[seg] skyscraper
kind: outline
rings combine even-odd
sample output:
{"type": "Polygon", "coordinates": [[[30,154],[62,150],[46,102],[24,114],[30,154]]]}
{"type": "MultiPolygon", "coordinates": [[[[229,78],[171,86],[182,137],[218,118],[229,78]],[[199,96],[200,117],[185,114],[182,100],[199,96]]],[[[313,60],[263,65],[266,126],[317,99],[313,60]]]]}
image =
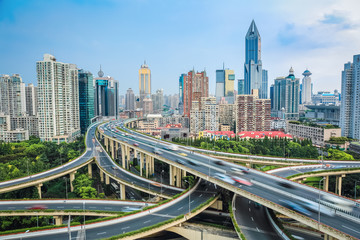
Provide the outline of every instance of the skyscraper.
{"type": "MultiPolygon", "coordinates": [[[[183,91],[181,95],[182,95],[183,103],[183,112],[184,116],[190,117],[190,111],[192,107],[192,101],[198,101],[200,102],[201,97],[208,97],[208,93],[209,85],[208,78],[205,71],[200,72],[196,72],[193,70],[189,72],[188,73],[188,74],[184,76],[183,80],[183,91]]],[[[180,80],[182,79],[180,76],[180,80]]]]}
{"type": "Polygon", "coordinates": [[[259,90],[259,98],[262,99],[267,99],[268,97],[268,71],[264,69],[262,71],[262,79],[261,86],[259,90]]]}
{"type": "Polygon", "coordinates": [[[98,78],[95,78],[95,116],[111,116],[118,117],[119,106],[118,87],[118,82],[113,78],[109,76],[105,78],[103,72],[100,67],[100,71],[98,73],[98,78]]]}
{"type": "Polygon", "coordinates": [[[135,110],[135,96],[133,90],[130,88],[129,88],[126,93],[125,100],[125,110],[135,110]]]}
{"type": "Polygon", "coordinates": [[[80,121],[80,125],[81,133],[84,135],[88,127],[92,122],[92,120],[95,116],[94,103],[94,96],[93,77],[92,73],[85,71],[81,69],[80,71],[79,69],[79,101],[80,121]]]}
{"type": "Polygon", "coordinates": [[[245,94],[245,88],[244,90],[245,86],[244,83],[244,79],[238,79],[238,95],[242,95],[245,94]]]}
{"type": "Polygon", "coordinates": [[[43,141],[67,142],[72,141],[80,134],[79,111],[79,91],[78,70],[75,64],[57,62],[55,57],[49,54],[44,54],[43,61],[37,61],[38,96],[39,137],[43,141]]]}
{"type": "Polygon", "coordinates": [[[234,83],[235,77],[234,70],[230,70],[223,67],[224,68],[220,70],[216,70],[216,95],[217,103],[223,96],[229,102],[233,103],[234,89],[234,83]]]}
{"type": "MultiPolygon", "coordinates": [[[[266,80],[267,83],[267,76],[264,78],[262,77],[263,73],[261,57],[261,38],[258,30],[254,21],[254,19],[251,24],[245,37],[245,52],[244,75],[244,94],[251,94],[251,89],[258,89],[260,94],[259,98],[264,98],[263,96],[267,95],[267,84],[268,83],[264,84],[266,80]]],[[[263,74],[267,75],[267,71],[263,74]]]]}
{"type": "Polygon", "coordinates": [[[151,97],[151,72],[146,63],[146,60],[139,70],[139,88],[140,100],[139,98],[141,108],[143,108],[143,102],[144,98],[149,97],[151,97]]]}
{"type": "Polygon", "coordinates": [[[312,87],[310,74],[311,76],[312,74],[307,68],[303,73],[304,78],[302,80],[301,97],[301,103],[304,104],[311,104],[312,102],[312,87]]]}
{"type": "Polygon", "coordinates": [[[358,139],[360,139],[360,55],[353,55],[353,63],[349,62],[344,65],[344,69],[342,72],[341,90],[340,125],[343,136],[358,139]]]}
{"type": "Polygon", "coordinates": [[[30,116],[36,116],[37,114],[38,104],[37,91],[37,87],[36,87],[31,83],[26,86],[25,89],[26,107],[26,113],[30,116]]]}
{"type": "Polygon", "coordinates": [[[162,109],[163,109],[164,101],[164,90],[162,89],[157,89],[155,93],[156,94],[152,94],[153,107],[153,111],[156,113],[161,113],[162,109]]]}
{"type": "Polygon", "coordinates": [[[13,74],[12,76],[8,75],[0,75],[0,113],[3,113],[5,115],[9,115],[12,117],[20,116],[26,113],[26,108],[25,89],[25,85],[22,81],[22,79],[19,74],[13,74]]]}
{"type": "Polygon", "coordinates": [[[292,66],[289,71],[289,75],[286,77],[279,77],[275,79],[273,94],[273,104],[272,115],[275,117],[283,117],[283,112],[285,115],[285,119],[290,120],[297,120],[299,117],[299,89],[300,85],[299,82],[299,78],[295,78],[293,68],[292,70],[292,66]]]}

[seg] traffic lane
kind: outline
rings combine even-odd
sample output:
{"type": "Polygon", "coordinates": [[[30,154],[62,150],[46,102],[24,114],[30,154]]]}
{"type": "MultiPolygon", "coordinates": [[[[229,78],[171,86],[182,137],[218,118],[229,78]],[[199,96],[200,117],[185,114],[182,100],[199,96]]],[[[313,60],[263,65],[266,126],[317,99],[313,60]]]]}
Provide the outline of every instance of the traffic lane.
{"type": "Polygon", "coordinates": [[[320,236],[322,235],[318,233],[314,233],[314,234],[303,231],[292,229],[294,228],[286,228],[286,226],[285,225],[286,230],[296,239],[301,240],[323,240],[324,238],[320,236]]]}
{"type": "MultiPolygon", "coordinates": [[[[33,175],[29,177],[25,177],[17,180],[11,180],[4,182],[0,183],[0,188],[3,188],[21,184],[36,180],[42,179],[52,175],[54,175],[73,168],[84,163],[90,159],[92,155],[92,151],[94,150],[87,150],[86,148],[86,152],[83,156],[76,160],[74,160],[68,163],[65,163],[68,165],[63,165],[56,168],[48,171],[44,173],[37,173],[42,175],[35,176],[38,174],[33,175]]],[[[87,141],[88,146],[92,144],[92,141],[88,142],[87,141]]],[[[91,131],[95,131],[95,127],[94,126],[91,130],[91,131]]],[[[89,138],[92,136],[88,136],[89,138]]]]}
{"type": "Polygon", "coordinates": [[[172,188],[168,188],[168,185],[156,186],[156,182],[150,183],[152,182],[145,181],[146,179],[139,178],[139,176],[135,176],[131,173],[130,173],[125,170],[117,168],[117,166],[114,170],[115,165],[113,161],[108,157],[106,153],[102,151],[102,152],[98,153],[98,161],[100,165],[101,166],[108,172],[116,177],[121,179],[131,184],[136,185],[145,189],[149,189],[152,191],[159,193],[163,193],[170,196],[175,195],[181,192],[182,190],[183,189],[176,190],[172,188]]]}
{"type": "Polygon", "coordinates": [[[241,196],[237,196],[235,200],[235,206],[236,210],[234,211],[234,215],[239,226],[246,237],[246,239],[253,240],[261,239],[268,240],[276,240],[282,238],[278,236],[275,230],[272,226],[266,214],[265,209],[262,205],[256,208],[253,202],[241,196]]]}
{"type": "MultiPolygon", "coordinates": [[[[124,233],[133,231],[141,228],[151,226],[158,223],[168,220],[180,215],[187,214],[189,211],[189,203],[190,205],[190,211],[206,201],[211,197],[217,194],[216,190],[213,184],[200,184],[198,188],[188,197],[181,200],[175,204],[166,208],[142,217],[127,221],[110,225],[93,228],[88,227],[86,230],[86,239],[100,239],[105,238],[124,233]],[[204,187],[208,187],[208,191],[203,191],[204,187]]],[[[68,233],[59,233],[55,234],[49,234],[44,236],[28,237],[23,237],[23,239],[58,239],[68,239],[69,237],[68,233]]],[[[72,237],[79,235],[79,231],[72,231],[72,237]]]]}

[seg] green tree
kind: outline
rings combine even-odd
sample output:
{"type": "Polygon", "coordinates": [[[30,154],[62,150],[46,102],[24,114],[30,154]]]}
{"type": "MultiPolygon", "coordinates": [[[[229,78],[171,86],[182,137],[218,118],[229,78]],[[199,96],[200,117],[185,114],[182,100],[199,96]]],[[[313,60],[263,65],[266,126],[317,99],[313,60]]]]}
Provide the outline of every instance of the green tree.
{"type": "Polygon", "coordinates": [[[97,193],[96,189],[90,186],[86,186],[88,187],[81,187],[79,190],[79,194],[81,198],[88,199],[97,198],[97,193]]]}

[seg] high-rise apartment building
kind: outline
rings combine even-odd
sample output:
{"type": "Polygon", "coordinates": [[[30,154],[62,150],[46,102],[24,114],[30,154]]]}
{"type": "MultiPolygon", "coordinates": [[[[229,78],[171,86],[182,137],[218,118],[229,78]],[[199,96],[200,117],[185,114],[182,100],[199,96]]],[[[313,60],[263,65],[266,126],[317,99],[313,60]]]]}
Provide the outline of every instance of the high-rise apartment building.
{"type": "Polygon", "coordinates": [[[38,103],[37,92],[37,87],[36,87],[31,83],[26,86],[25,89],[26,107],[26,113],[30,116],[36,116],[37,114],[38,103]]]}
{"type": "Polygon", "coordinates": [[[143,108],[143,100],[147,97],[151,97],[151,71],[145,61],[144,63],[139,70],[139,92],[140,96],[139,100],[141,108],[143,108]]]}
{"type": "Polygon", "coordinates": [[[270,99],[258,99],[258,90],[254,88],[252,95],[236,95],[236,132],[238,133],[244,131],[270,131],[271,115],[271,104],[270,99]]]}
{"type": "Polygon", "coordinates": [[[78,70],[75,64],[57,62],[55,57],[49,54],[44,54],[43,60],[37,62],[38,98],[39,137],[43,141],[65,142],[73,141],[80,133],[79,108],[79,89],[78,70]]]}
{"type": "Polygon", "coordinates": [[[219,125],[222,126],[229,126],[230,131],[231,131],[235,132],[236,108],[236,104],[219,104],[219,125]]]}
{"type": "Polygon", "coordinates": [[[341,92],[342,98],[341,96],[340,118],[340,122],[341,132],[342,136],[348,137],[356,139],[360,139],[360,55],[353,55],[353,63],[349,62],[344,65],[344,70],[342,71],[341,92]]]}
{"type": "Polygon", "coordinates": [[[88,127],[92,122],[95,116],[94,93],[94,84],[93,75],[91,72],[85,71],[81,69],[78,73],[79,73],[79,97],[80,125],[81,133],[84,135],[88,127]]]}
{"type": "Polygon", "coordinates": [[[261,55],[261,38],[258,30],[254,21],[254,19],[251,24],[245,37],[245,52],[244,75],[244,94],[251,94],[251,89],[258,89],[260,94],[260,98],[264,98],[265,95],[267,95],[267,71],[263,72],[262,66],[261,55]],[[263,79],[263,73],[266,74],[263,79]]]}
{"type": "Polygon", "coordinates": [[[238,79],[238,95],[242,95],[245,94],[245,88],[244,79],[238,79]]]}
{"type": "Polygon", "coordinates": [[[229,102],[233,103],[234,95],[234,85],[235,77],[234,70],[230,70],[224,68],[220,70],[216,70],[216,98],[218,102],[223,96],[229,102]]]}
{"type": "Polygon", "coordinates": [[[259,98],[263,99],[267,99],[268,97],[268,71],[264,69],[262,71],[262,79],[261,86],[259,90],[259,98]]]}
{"type": "Polygon", "coordinates": [[[153,102],[151,98],[147,97],[144,99],[143,100],[143,112],[144,116],[149,115],[147,114],[152,114],[153,112],[153,102]]]}
{"type": "Polygon", "coordinates": [[[135,96],[133,90],[130,88],[129,88],[126,93],[125,98],[125,110],[135,110],[135,96]]]}
{"type": "Polygon", "coordinates": [[[277,117],[284,118],[288,120],[297,120],[299,117],[299,101],[300,89],[299,78],[295,78],[294,71],[292,66],[289,71],[289,75],[286,77],[279,77],[275,79],[273,91],[273,106],[272,113],[273,117],[277,117]]]}
{"type": "Polygon", "coordinates": [[[3,113],[5,115],[10,115],[11,117],[20,116],[26,113],[26,106],[25,89],[25,85],[22,81],[22,79],[19,74],[13,74],[12,76],[8,75],[0,75],[0,113],[3,113]]]}
{"type": "Polygon", "coordinates": [[[213,131],[217,131],[219,128],[219,107],[216,103],[216,98],[214,97],[201,97],[199,102],[198,100],[193,101],[190,117],[190,132],[196,134],[200,131],[208,130],[213,131]]]}
{"type": "Polygon", "coordinates": [[[205,71],[200,72],[196,72],[193,70],[189,72],[188,73],[188,74],[183,77],[184,78],[180,77],[180,81],[183,80],[183,85],[182,94],[179,94],[183,96],[182,97],[183,103],[182,101],[183,109],[183,115],[189,117],[190,115],[190,111],[192,107],[192,102],[195,101],[199,101],[200,103],[201,97],[208,97],[208,93],[209,85],[208,78],[205,71]]]}
{"type": "Polygon", "coordinates": [[[302,80],[301,98],[301,104],[311,104],[312,102],[312,87],[310,74],[311,76],[312,74],[307,68],[303,73],[304,78],[302,80]]]}
{"type": "Polygon", "coordinates": [[[162,109],[163,109],[164,101],[164,90],[162,89],[157,89],[155,93],[151,95],[153,103],[153,111],[156,113],[161,113],[162,109]]]}
{"type": "Polygon", "coordinates": [[[98,73],[98,78],[95,78],[95,116],[109,116],[118,117],[119,109],[118,85],[118,81],[113,78],[109,76],[105,77],[103,72],[101,69],[98,73]]]}

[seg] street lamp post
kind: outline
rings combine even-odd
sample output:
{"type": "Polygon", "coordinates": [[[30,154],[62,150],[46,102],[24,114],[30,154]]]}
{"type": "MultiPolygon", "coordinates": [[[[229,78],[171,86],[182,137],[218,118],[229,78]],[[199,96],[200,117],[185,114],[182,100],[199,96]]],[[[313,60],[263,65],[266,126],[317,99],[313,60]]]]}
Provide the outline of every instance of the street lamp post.
{"type": "Polygon", "coordinates": [[[162,193],[162,181],[163,183],[162,178],[164,171],[163,169],[161,172],[161,195],[162,193]]]}
{"type": "Polygon", "coordinates": [[[318,212],[318,224],[320,230],[320,202],[321,198],[320,200],[321,194],[321,183],[325,178],[324,176],[319,182],[319,194],[318,205],[319,203],[318,212]]]}
{"type": "Polygon", "coordinates": [[[83,227],[84,233],[84,239],[86,240],[86,235],[85,220],[85,200],[83,203],[83,213],[84,211],[83,220],[83,226],[84,228],[83,227]]]}

